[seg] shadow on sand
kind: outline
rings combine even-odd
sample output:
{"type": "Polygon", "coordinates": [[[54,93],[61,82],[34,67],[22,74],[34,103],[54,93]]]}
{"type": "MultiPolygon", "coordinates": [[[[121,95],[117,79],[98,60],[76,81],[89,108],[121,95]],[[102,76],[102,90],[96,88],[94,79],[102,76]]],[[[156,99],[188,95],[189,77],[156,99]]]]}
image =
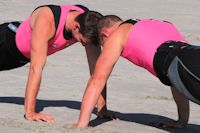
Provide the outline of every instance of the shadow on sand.
{"type": "MultiPolygon", "coordinates": [[[[171,119],[163,116],[152,114],[134,113],[126,113],[114,112],[115,114],[120,120],[129,122],[133,122],[144,125],[154,127],[153,125],[161,120],[169,120],[171,119]]],[[[73,109],[79,110],[81,105],[81,102],[77,101],[63,100],[37,100],[37,105],[36,109],[39,113],[41,111],[46,107],[65,107],[73,109]]],[[[200,132],[200,125],[193,124],[189,124],[184,128],[180,129],[170,128],[159,128],[159,129],[173,133],[195,133],[200,132]]],[[[0,97],[0,103],[8,103],[12,104],[23,105],[24,103],[24,98],[22,97],[0,97]]],[[[103,119],[97,118],[95,119],[90,121],[90,125],[93,127],[100,125],[111,120],[107,119],[103,119]]],[[[93,113],[96,114],[96,108],[93,113]]]]}

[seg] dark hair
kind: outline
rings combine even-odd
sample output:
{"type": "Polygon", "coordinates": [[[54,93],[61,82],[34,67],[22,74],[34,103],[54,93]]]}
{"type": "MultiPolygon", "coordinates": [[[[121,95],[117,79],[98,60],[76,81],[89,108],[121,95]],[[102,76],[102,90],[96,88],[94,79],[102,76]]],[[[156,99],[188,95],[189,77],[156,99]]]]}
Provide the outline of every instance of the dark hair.
{"type": "Polygon", "coordinates": [[[101,35],[100,34],[102,29],[105,28],[109,28],[110,27],[117,22],[119,22],[123,20],[119,17],[115,15],[105,15],[107,16],[103,16],[98,22],[97,27],[98,39],[99,43],[101,39],[101,35]]]}
{"type": "Polygon", "coordinates": [[[107,16],[103,16],[99,21],[97,25],[98,30],[104,28],[104,27],[109,28],[110,27],[116,22],[122,21],[123,20],[119,17],[115,15],[105,15],[107,16]]]}
{"type": "Polygon", "coordinates": [[[80,32],[83,36],[87,38],[89,42],[87,42],[93,44],[97,45],[98,41],[97,25],[97,24],[101,17],[103,17],[103,15],[98,12],[94,11],[87,11],[79,15],[75,18],[75,22],[76,20],[80,25],[80,32]]]}

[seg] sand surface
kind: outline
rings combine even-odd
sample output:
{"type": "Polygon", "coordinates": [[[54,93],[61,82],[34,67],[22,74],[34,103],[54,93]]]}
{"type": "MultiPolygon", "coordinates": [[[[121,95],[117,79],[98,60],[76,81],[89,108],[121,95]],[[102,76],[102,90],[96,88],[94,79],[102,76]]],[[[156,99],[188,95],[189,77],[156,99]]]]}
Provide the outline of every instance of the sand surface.
{"type": "MultiPolygon", "coordinates": [[[[38,98],[37,110],[52,114],[55,118],[54,123],[33,122],[27,121],[23,118],[24,109],[23,106],[24,95],[26,84],[29,65],[13,70],[0,72],[0,133],[83,133],[158,133],[165,133],[169,132],[176,133],[195,133],[200,132],[200,106],[191,102],[191,111],[189,125],[183,129],[159,129],[150,125],[162,119],[177,119],[176,106],[172,98],[169,87],[163,85],[154,77],[144,70],[133,65],[129,62],[121,58],[117,64],[108,82],[108,108],[114,111],[120,116],[120,120],[116,121],[105,121],[96,119],[96,114],[92,115],[91,123],[92,127],[84,130],[72,129],[71,126],[75,121],[79,114],[79,110],[81,103],[81,98],[89,76],[87,61],[84,48],[78,43],[71,47],[49,57],[44,71],[42,83],[38,98]]],[[[116,14],[120,16],[124,19],[133,18],[149,18],[167,20],[173,22],[185,37],[193,44],[200,44],[200,0],[110,0],[77,0],[75,1],[65,0],[0,0],[0,22],[23,20],[28,17],[35,7],[45,4],[82,4],[93,10],[101,11],[104,14],[116,14]]]]}

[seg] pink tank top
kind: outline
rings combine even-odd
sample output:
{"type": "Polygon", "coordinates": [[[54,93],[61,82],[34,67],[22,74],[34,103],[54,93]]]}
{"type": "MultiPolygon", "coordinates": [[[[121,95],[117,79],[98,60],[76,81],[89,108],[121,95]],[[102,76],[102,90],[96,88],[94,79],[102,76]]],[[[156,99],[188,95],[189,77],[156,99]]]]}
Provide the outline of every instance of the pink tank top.
{"type": "Polygon", "coordinates": [[[157,49],[160,45],[167,41],[176,41],[187,42],[178,31],[171,23],[157,20],[141,20],[136,23],[133,26],[129,33],[128,38],[123,51],[122,52],[121,56],[127,59],[133,63],[137,65],[146,69],[154,75],[156,76],[156,74],[154,70],[153,63],[154,56],[157,49]]]}
{"type": "MultiPolygon", "coordinates": [[[[76,42],[72,39],[70,40],[66,40],[64,37],[63,33],[66,20],[68,14],[70,10],[75,10],[81,12],[79,13],[83,13],[84,11],[84,10],[76,6],[70,5],[72,6],[65,5],[61,5],[61,13],[59,22],[57,30],[55,35],[52,41],[49,42],[48,47],[48,55],[50,55],[67,47],[70,45],[74,44],[76,42]]],[[[31,17],[30,17],[24,21],[19,27],[16,34],[16,43],[19,50],[22,54],[28,58],[30,58],[30,51],[31,39],[32,31],[30,25],[30,23],[31,17]]]]}

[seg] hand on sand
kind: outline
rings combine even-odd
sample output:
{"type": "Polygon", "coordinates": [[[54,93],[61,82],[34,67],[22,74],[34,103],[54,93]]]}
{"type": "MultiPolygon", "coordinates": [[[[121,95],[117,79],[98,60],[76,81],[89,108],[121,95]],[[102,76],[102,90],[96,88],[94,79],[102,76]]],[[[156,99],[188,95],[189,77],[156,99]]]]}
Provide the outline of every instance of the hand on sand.
{"type": "Polygon", "coordinates": [[[104,110],[106,111],[98,112],[97,114],[98,118],[105,119],[118,120],[119,119],[114,112],[109,110],[104,110]]]}
{"type": "Polygon", "coordinates": [[[156,124],[155,127],[162,128],[182,128],[186,126],[187,122],[178,121],[172,120],[168,120],[170,121],[162,121],[156,124]]]}
{"type": "Polygon", "coordinates": [[[88,126],[84,124],[76,123],[72,125],[72,128],[76,128],[83,129],[88,128],[88,126]]]}
{"type": "Polygon", "coordinates": [[[47,114],[37,113],[33,113],[29,114],[25,114],[24,117],[24,118],[31,121],[37,121],[40,122],[38,121],[47,122],[53,122],[54,119],[53,116],[47,114]]]}

